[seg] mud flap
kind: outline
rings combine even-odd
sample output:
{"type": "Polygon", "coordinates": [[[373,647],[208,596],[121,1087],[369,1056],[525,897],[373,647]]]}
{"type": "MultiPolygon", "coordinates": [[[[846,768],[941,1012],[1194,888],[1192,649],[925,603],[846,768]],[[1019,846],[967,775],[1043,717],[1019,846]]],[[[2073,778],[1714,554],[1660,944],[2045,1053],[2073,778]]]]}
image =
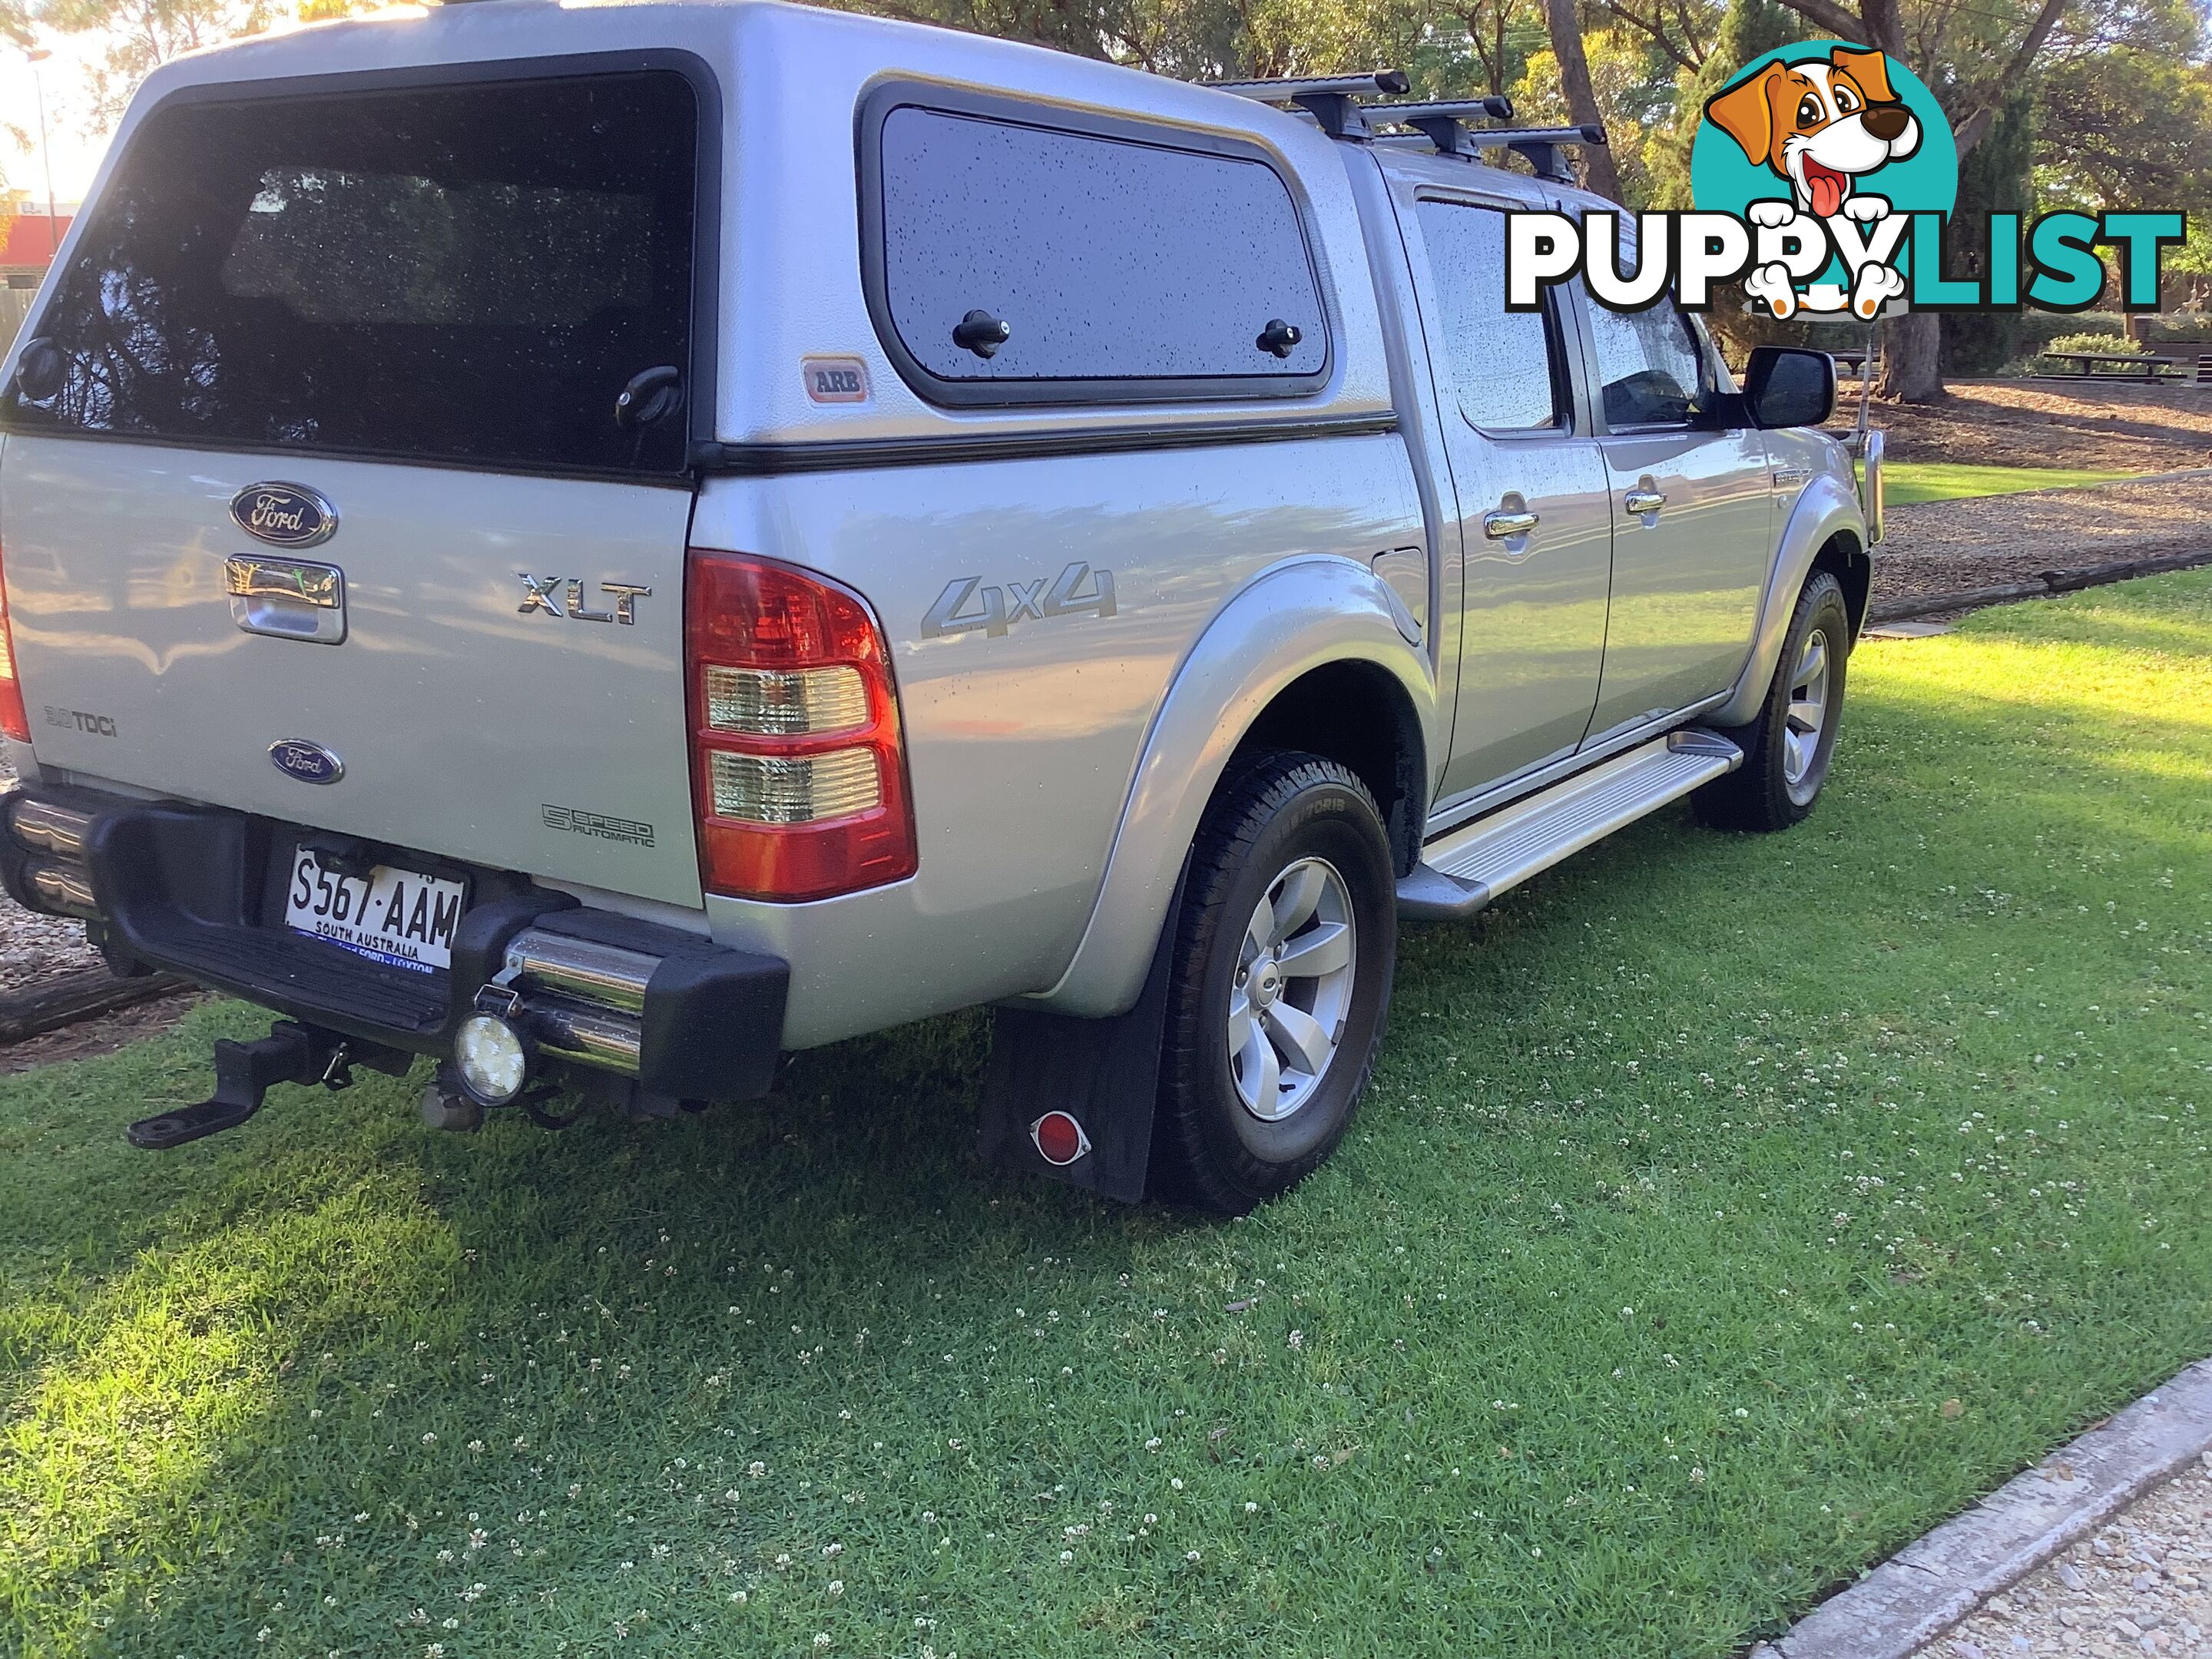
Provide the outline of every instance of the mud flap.
{"type": "Polygon", "coordinates": [[[1182,908],[1182,881],[1179,878],[1142,993],[1133,1008],[1116,1018],[1091,1019],[1002,1007],[994,1010],[992,1048],[980,1114],[978,1155],[986,1163],[1047,1176],[1127,1203],[1141,1202],[1146,1194],[1158,1094],[1171,952],[1182,908]],[[1080,1152],[1066,1163],[1056,1163],[1041,1150],[1036,1127],[1052,1113],[1066,1114],[1079,1127],[1080,1152]]]}

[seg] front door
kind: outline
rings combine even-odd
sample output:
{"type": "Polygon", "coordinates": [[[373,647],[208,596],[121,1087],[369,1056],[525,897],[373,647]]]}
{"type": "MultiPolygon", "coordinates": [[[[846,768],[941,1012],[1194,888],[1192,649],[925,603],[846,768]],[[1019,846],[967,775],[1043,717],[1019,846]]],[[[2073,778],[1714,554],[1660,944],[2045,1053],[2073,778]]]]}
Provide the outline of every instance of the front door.
{"type": "Polygon", "coordinates": [[[1611,553],[1610,502],[1604,457],[1577,413],[1566,343],[1554,299],[1539,313],[1509,313],[1503,307],[1504,212],[1480,203],[1424,196],[1413,214],[1428,267],[1422,318],[1462,526],[1464,613],[1453,743],[1438,799],[1446,801],[1573,751],[1589,726],[1604,659],[1611,553]]]}
{"type": "Polygon", "coordinates": [[[1613,538],[1611,604],[1603,675],[1589,741],[1685,708],[1730,686],[1747,656],[1771,552],[1771,492],[1763,438],[1756,429],[1723,429],[1714,422],[1723,392],[1722,372],[1705,337],[1667,300],[1639,313],[1613,313],[1583,299],[1583,308],[1604,434],[1599,441],[1607,475],[1613,538]]]}

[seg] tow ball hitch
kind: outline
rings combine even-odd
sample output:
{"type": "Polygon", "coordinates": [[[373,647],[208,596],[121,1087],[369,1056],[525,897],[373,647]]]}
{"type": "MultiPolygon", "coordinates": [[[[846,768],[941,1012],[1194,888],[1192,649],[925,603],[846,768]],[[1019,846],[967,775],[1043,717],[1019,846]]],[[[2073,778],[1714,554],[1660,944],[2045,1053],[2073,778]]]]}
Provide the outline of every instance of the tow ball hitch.
{"type": "Polygon", "coordinates": [[[414,1057],[402,1050],[364,1042],[289,1021],[277,1021],[265,1037],[247,1043],[222,1038],[215,1043],[216,1088],[209,1100],[132,1122],[125,1133],[131,1144],[149,1150],[167,1150],[239,1126],[259,1110],[268,1088],[278,1083],[320,1083],[332,1091],[350,1087],[355,1063],[394,1076],[404,1075],[414,1057]]]}

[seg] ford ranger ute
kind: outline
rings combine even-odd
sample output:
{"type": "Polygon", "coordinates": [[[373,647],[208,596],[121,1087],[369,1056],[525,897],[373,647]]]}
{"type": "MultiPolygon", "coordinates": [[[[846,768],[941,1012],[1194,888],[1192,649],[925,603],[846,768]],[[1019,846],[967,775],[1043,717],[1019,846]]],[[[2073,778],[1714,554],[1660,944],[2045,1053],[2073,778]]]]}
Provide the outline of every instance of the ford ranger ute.
{"type": "Polygon", "coordinates": [[[476,0],[255,39],[166,64],[146,81],[0,374],[1,719],[21,784],[0,805],[0,877],[23,905],[81,919],[117,972],[172,971],[279,1016],[266,1038],[216,1044],[213,1096],[131,1126],[138,1145],[164,1149],[244,1122],[276,1084],[333,1085],[430,1055],[424,1116],[457,1128],[509,1106],[554,1124],[593,1101],[644,1117],[765,1093],[787,1054],[972,1006],[994,1010],[981,1153],[1112,1195],[1242,1212],[1311,1171],[1342,1138],[1382,1033],[1401,921],[1448,923],[1609,832],[1686,795],[1707,824],[1778,830],[1810,810],[1828,772],[1879,518],[1879,451],[1825,438],[1835,374],[1825,354],[1763,348],[1736,383],[1694,315],[1613,313],[1561,286],[1534,313],[1504,308],[1505,216],[1587,208],[1562,159],[1598,130],[1514,130],[1504,100],[1415,104],[1395,75],[1205,87],[961,33],[777,4],[476,0]]]}

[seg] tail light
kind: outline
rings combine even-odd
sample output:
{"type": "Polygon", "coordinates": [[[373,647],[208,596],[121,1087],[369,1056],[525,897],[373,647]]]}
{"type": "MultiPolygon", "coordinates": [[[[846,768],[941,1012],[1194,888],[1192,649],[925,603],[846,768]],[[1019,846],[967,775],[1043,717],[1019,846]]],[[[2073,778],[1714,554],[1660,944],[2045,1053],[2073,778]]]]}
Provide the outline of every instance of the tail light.
{"type": "Polygon", "coordinates": [[[737,554],[692,549],[686,581],[686,647],[696,806],[702,878],[710,892],[785,902],[813,899],[895,881],[913,874],[918,858],[899,717],[884,638],[866,602],[849,590],[790,567],[737,554]]]}
{"type": "Polygon", "coordinates": [[[31,738],[26,707],[17,674],[5,595],[4,560],[0,560],[0,732],[10,738],[27,744],[31,738]]]}

